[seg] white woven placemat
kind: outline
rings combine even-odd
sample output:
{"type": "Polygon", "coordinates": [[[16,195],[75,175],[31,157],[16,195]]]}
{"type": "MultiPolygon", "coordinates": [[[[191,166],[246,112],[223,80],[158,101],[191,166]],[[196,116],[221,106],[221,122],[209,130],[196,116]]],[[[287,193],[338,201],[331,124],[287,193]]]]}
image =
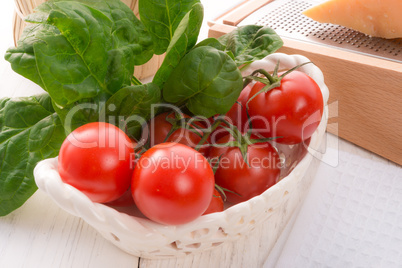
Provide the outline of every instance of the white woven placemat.
{"type": "Polygon", "coordinates": [[[339,161],[336,167],[321,163],[309,193],[299,213],[294,219],[294,225],[288,233],[284,232],[283,236],[271,253],[265,264],[265,267],[392,267],[402,267],[402,168],[395,166],[389,167],[358,156],[343,152],[330,151],[326,153],[327,160],[334,162],[339,161]]]}

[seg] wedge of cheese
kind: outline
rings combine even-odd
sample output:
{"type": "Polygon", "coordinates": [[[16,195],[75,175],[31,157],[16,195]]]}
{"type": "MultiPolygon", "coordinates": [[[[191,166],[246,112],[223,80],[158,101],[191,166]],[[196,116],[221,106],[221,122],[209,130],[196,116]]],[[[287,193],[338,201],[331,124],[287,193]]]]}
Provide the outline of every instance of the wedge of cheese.
{"type": "Polygon", "coordinates": [[[361,32],[371,36],[385,38],[389,39],[402,37],[402,0],[329,0],[313,7],[303,12],[303,14],[321,23],[329,23],[341,25],[361,32]]]}

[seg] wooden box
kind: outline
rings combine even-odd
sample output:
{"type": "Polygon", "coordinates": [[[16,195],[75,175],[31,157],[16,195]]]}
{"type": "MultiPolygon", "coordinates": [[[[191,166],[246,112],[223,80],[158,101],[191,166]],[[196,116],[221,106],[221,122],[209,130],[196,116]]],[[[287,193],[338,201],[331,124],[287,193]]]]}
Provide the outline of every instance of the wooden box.
{"type": "MultiPolygon", "coordinates": [[[[391,60],[362,53],[358,48],[354,51],[337,47],[297,39],[290,36],[283,36],[278,32],[285,44],[278,52],[289,54],[300,54],[306,56],[323,71],[326,83],[330,90],[329,109],[329,122],[327,130],[353,143],[401,165],[402,165],[402,46],[402,40],[386,40],[372,39],[378,42],[374,45],[380,48],[382,42],[394,42],[394,59],[391,60]]],[[[275,1],[269,0],[249,0],[213,21],[209,23],[210,27],[209,32],[209,37],[218,37],[234,29],[244,18],[275,1]]],[[[369,42],[373,41],[368,37],[364,37],[369,42]]]]}

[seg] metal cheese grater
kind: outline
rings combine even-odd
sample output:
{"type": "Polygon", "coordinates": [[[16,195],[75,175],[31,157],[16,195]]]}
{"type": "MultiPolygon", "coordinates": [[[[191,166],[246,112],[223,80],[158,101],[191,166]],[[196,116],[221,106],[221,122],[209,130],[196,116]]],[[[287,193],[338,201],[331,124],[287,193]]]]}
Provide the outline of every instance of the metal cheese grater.
{"type": "Polygon", "coordinates": [[[342,26],[317,22],[303,15],[301,12],[322,1],[306,0],[276,0],[261,8],[244,19],[239,25],[255,24],[263,26],[268,26],[272,28],[281,36],[301,41],[330,46],[359,53],[397,62],[402,64],[402,39],[386,39],[371,37],[364,34],[347,28],[342,26]]]}

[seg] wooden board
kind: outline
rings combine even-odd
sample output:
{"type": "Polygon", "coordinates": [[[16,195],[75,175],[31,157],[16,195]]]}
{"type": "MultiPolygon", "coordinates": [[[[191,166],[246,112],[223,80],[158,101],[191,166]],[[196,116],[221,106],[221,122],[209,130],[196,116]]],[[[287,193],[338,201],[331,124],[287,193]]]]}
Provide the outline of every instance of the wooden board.
{"type": "Polygon", "coordinates": [[[274,0],[255,0],[251,1],[247,1],[243,2],[240,6],[236,7],[232,12],[228,12],[226,16],[223,19],[223,23],[227,25],[231,25],[233,26],[237,25],[249,15],[265,5],[273,1],[274,0]]]}
{"type": "MultiPolygon", "coordinates": [[[[402,165],[402,107],[401,103],[402,97],[402,64],[356,53],[344,51],[339,49],[283,38],[285,44],[278,52],[304,55],[312,61],[322,70],[325,77],[325,81],[330,91],[330,97],[329,101],[330,107],[329,115],[330,119],[327,130],[353,143],[401,165],[402,165]]],[[[211,24],[209,31],[209,37],[217,37],[234,29],[233,25],[211,24]]]]}

